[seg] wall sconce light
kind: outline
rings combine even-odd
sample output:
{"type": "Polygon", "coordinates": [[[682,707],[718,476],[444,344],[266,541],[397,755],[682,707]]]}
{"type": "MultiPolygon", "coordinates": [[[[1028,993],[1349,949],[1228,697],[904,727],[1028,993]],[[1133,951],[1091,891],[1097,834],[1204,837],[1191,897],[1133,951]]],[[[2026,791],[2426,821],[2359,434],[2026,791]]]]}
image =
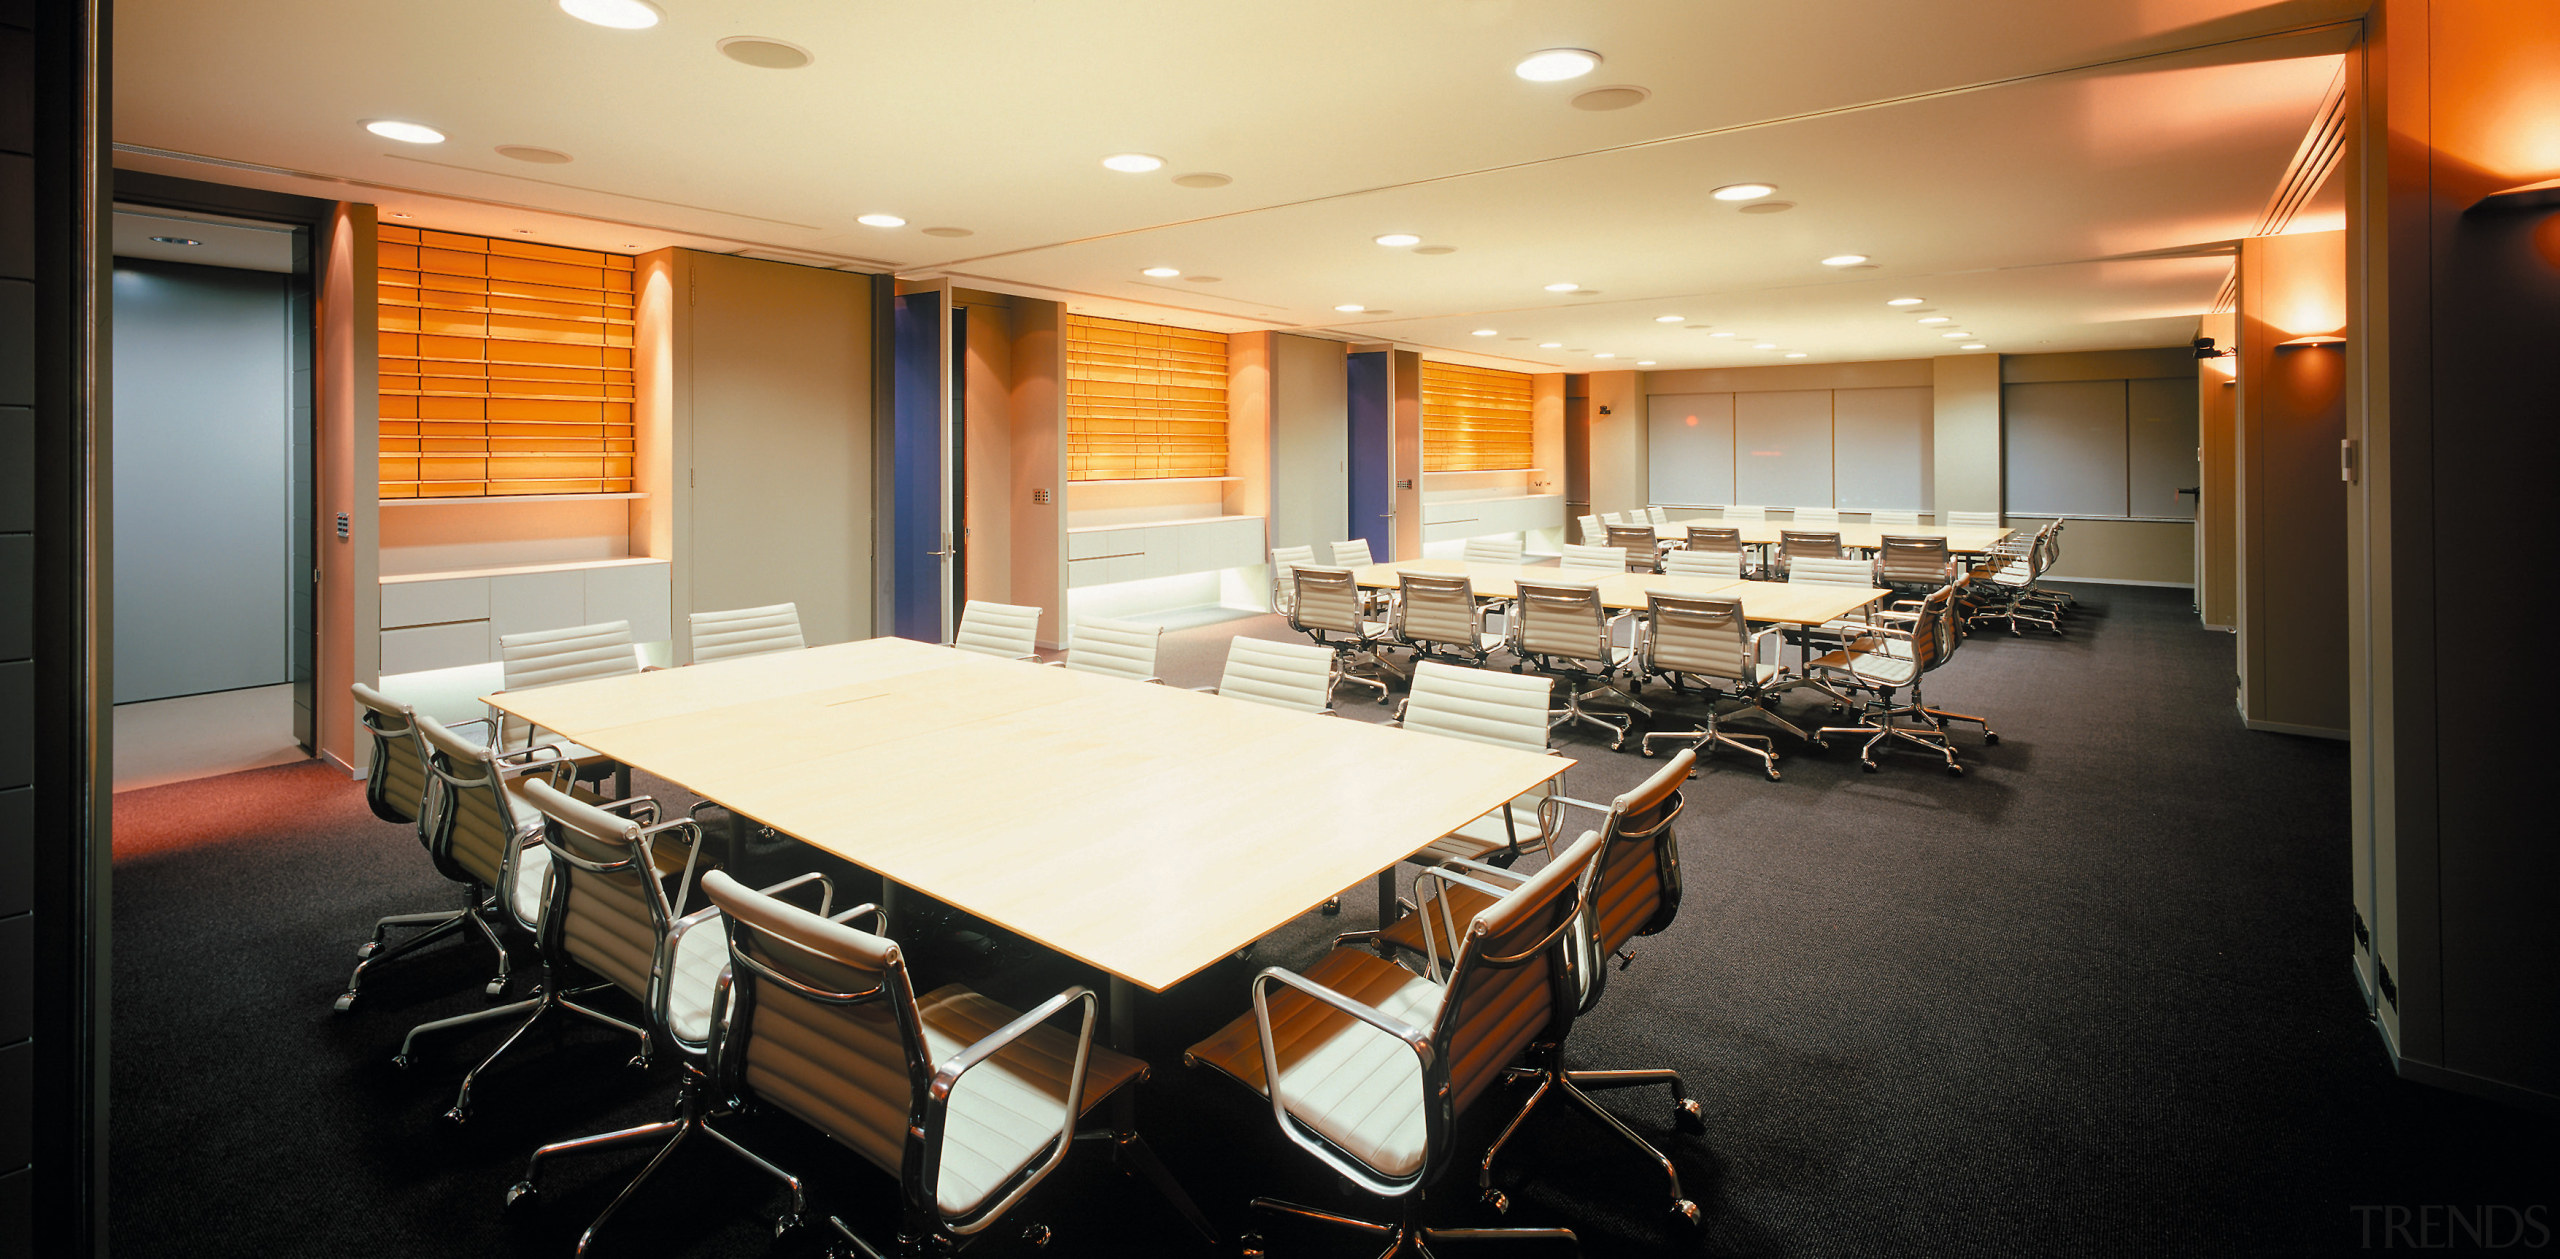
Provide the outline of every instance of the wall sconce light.
{"type": "Polygon", "coordinates": [[[2332,333],[2301,336],[2279,343],[2276,348],[2280,349],[2319,346],[2331,346],[2345,344],[2346,338],[2342,335],[2332,333]]]}
{"type": "Polygon", "coordinates": [[[2483,197],[2469,208],[2475,210],[2534,209],[2560,205],[2560,177],[2503,189],[2483,197]]]}

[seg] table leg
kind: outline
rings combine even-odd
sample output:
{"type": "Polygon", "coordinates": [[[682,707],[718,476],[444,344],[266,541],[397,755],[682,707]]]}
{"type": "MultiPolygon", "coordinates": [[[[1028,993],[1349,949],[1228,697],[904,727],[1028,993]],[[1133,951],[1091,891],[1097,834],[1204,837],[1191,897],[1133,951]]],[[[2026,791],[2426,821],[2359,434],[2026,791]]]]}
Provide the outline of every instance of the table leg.
{"type": "Polygon", "coordinates": [[[1383,933],[1396,919],[1396,867],[1390,866],[1377,874],[1377,929],[1383,933]]]}
{"type": "MultiPolygon", "coordinates": [[[[1134,1084],[1117,1091],[1111,1099],[1110,1140],[1115,1160],[1125,1172],[1145,1178],[1212,1248],[1220,1245],[1219,1237],[1195,1202],[1154,1153],[1136,1129],[1136,1088],[1134,1084]]],[[[1108,982],[1108,1033],[1112,1048],[1135,1056],[1135,995],[1133,985],[1115,974],[1108,982]]]]}

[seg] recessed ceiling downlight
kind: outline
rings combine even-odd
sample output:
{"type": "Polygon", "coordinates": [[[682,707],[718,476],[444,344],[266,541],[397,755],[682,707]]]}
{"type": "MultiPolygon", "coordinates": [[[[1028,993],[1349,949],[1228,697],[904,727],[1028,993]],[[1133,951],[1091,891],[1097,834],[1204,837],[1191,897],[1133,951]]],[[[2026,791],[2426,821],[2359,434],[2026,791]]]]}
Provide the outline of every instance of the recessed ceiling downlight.
{"type": "Polygon", "coordinates": [[[1951,331],[1940,334],[1945,338],[1952,339],[1965,339],[1975,335],[1968,332],[1960,331],[1951,331]]]}
{"type": "Polygon", "coordinates": [[[1639,360],[1636,365],[1643,366],[1652,366],[1657,365],[1657,360],[1639,360]]]}
{"type": "Polygon", "coordinates": [[[1885,304],[1896,307],[1908,307],[1923,304],[1925,299],[1917,297],[1900,297],[1892,299],[1888,299],[1885,304]]]}
{"type": "Polygon", "coordinates": [[[1140,153],[1121,153],[1108,156],[1101,161],[1107,169],[1127,173],[1145,173],[1160,169],[1165,163],[1161,157],[1140,153]]]}
{"type": "Polygon", "coordinates": [[[1987,345],[1983,343],[1969,343],[1958,347],[1963,350],[1979,350],[1986,349],[1987,345]]]}
{"type": "Polygon", "coordinates": [[[807,49],[781,40],[754,36],[732,36],[718,41],[717,48],[732,60],[751,67],[773,69],[792,69],[804,67],[812,62],[814,56],[807,49]]]}
{"type": "Polygon", "coordinates": [[[1865,263],[1869,260],[1867,255],[1859,254],[1839,254],[1822,259],[1820,264],[1829,267],[1850,267],[1865,263]]]}
{"type": "Polygon", "coordinates": [[[557,150],[528,145],[500,145],[495,150],[499,155],[515,160],[538,164],[566,164],[573,160],[571,155],[557,150]]]}
{"type": "Polygon", "coordinates": [[[1338,304],[1333,309],[1340,313],[1360,313],[1365,311],[1366,307],[1360,304],[1338,304]]]}
{"type": "Polygon", "coordinates": [[[1599,352],[1592,356],[1598,359],[1613,359],[1618,356],[1613,352],[1599,352]]]}
{"type": "Polygon", "coordinates": [[[1374,238],[1374,243],[1391,248],[1412,246],[1420,243],[1421,238],[1417,235],[1409,233],[1389,233],[1380,235],[1374,238]]]}
{"type": "Polygon", "coordinates": [[[413,144],[434,144],[443,142],[447,137],[441,131],[423,124],[398,120],[378,119],[364,122],[364,129],[380,137],[413,144]]]}
{"type": "Polygon", "coordinates": [[[558,7],[572,17],[597,25],[616,29],[635,30],[653,27],[663,19],[661,11],[646,0],[558,0],[558,7]]]}
{"type": "Polygon", "coordinates": [[[1685,316],[1674,314],[1655,316],[1654,321],[1658,323],[1679,323],[1685,321],[1685,316]]]}
{"type": "Polygon", "coordinates": [[[1545,349],[1553,349],[1562,348],[1562,342],[1545,342],[1539,343],[1538,348],[1545,349]]]}
{"type": "Polygon", "coordinates": [[[1782,356],[1791,359],[1804,358],[1808,356],[1806,352],[1789,352],[1782,356]]]}
{"type": "Polygon", "coordinates": [[[1738,334],[1728,331],[1711,332],[1711,338],[1733,338],[1738,334]]]}
{"type": "Polygon", "coordinates": [[[1498,330],[1489,328],[1473,330],[1472,335],[1480,337],[1489,337],[1498,335],[1498,330]]]}
{"type": "Polygon", "coordinates": [[[1445,245],[1424,245],[1414,248],[1413,252],[1417,255],[1430,256],[1438,256],[1450,254],[1456,252],[1456,247],[1445,245]]]}
{"type": "Polygon", "coordinates": [[[1752,348],[1764,350],[1774,349],[1778,348],[1776,343],[1772,342],[1758,342],[1752,348]]]}
{"type": "Polygon", "coordinates": [[[856,222],[862,225],[880,228],[894,228],[904,226],[907,221],[902,217],[896,215],[883,213],[871,213],[858,216],[856,222]]]}
{"type": "Polygon", "coordinates": [[[1525,58],[1515,66],[1515,74],[1522,79],[1534,82],[1556,82],[1578,78],[1593,71],[1602,62],[1599,54],[1583,49],[1558,48],[1539,51],[1525,58]]]}
{"type": "Polygon", "coordinates": [[[1171,181],[1179,186],[1196,189],[1209,189],[1227,186],[1233,182],[1232,177],[1221,173],[1209,172],[1195,172],[1177,176],[1171,181]]]}
{"type": "Polygon", "coordinates": [[[1755,182],[1746,182],[1722,186],[1711,190],[1709,195],[1714,199],[1722,201],[1753,201],[1770,196],[1777,190],[1774,185],[1755,182]]]}
{"type": "Polygon", "coordinates": [[[1579,283],[1571,282],[1555,282],[1544,286],[1545,291],[1556,293],[1565,293],[1577,291],[1580,287],[1579,283]]]}
{"type": "Polygon", "coordinates": [[[921,229],[924,235],[942,238],[964,238],[974,234],[973,229],[950,226],[938,226],[921,229]]]}
{"type": "Polygon", "coordinates": [[[1179,269],[1167,266],[1158,266],[1144,269],[1141,273],[1147,276],[1157,278],[1175,278],[1182,274],[1179,269]]]}
{"type": "Polygon", "coordinates": [[[1774,200],[1752,203],[1741,207],[1740,212],[1745,214],[1762,215],[1786,212],[1795,208],[1795,202],[1774,200]]]}
{"type": "Polygon", "coordinates": [[[176,236],[157,235],[148,238],[152,241],[165,244],[184,246],[199,246],[203,243],[200,240],[176,236]]]}
{"type": "Polygon", "coordinates": [[[1943,324],[1952,321],[1950,317],[1939,315],[1920,317],[1917,322],[1923,325],[1943,324]]]}

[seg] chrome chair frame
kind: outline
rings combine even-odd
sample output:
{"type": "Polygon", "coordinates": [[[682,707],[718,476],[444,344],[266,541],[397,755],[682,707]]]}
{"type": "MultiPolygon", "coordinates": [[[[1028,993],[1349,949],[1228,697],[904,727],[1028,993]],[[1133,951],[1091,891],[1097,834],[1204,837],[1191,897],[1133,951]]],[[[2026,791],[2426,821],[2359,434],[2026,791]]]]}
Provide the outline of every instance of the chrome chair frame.
{"type": "Polygon", "coordinates": [[[431,835],[436,798],[435,777],[428,771],[426,746],[413,709],[359,682],[352,687],[360,707],[359,722],[371,739],[372,753],[364,793],[370,811],[383,821],[407,824],[440,873],[463,885],[470,901],[463,908],[389,915],[376,920],[369,940],[355,951],[358,961],[332,1008],[339,1013],[349,1012],[359,998],[362,981],[369,970],[476,925],[498,954],[499,974],[485,986],[490,997],[498,996],[507,984],[508,956],[505,946],[481,916],[493,893],[437,853],[431,835]],[[420,796],[400,812],[407,790],[393,786],[394,778],[405,777],[413,766],[420,796]],[[386,938],[392,930],[416,928],[419,933],[386,946],[386,938]],[[402,721],[396,729],[386,725],[395,715],[402,721]]]}
{"type": "Polygon", "coordinates": [[[1486,630],[1490,610],[1476,601],[1471,579],[1463,574],[1400,572],[1398,596],[1393,605],[1388,633],[1396,643],[1415,652],[1415,660],[1445,659],[1472,667],[1482,667],[1507,640],[1486,630]],[[1417,600],[1421,606],[1421,628],[1416,628],[1417,600]]]}
{"type": "Polygon", "coordinates": [[[1765,642],[1781,633],[1778,627],[1751,632],[1740,599],[1649,591],[1647,611],[1637,630],[1638,667],[1646,678],[1662,678],[1678,696],[1685,694],[1684,679],[1698,680],[1704,693],[1704,725],[1687,731],[1650,731],[1638,740],[1641,756],[1654,757],[1657,741],[1689,741],[1689,751],[1701,754],[1719,744],[1758,757],[1769,781],[1781,780],[1773,736],[1731,733],[1724,728],[1726,721],[1754,717],[1820,749],[1827,746],[1823,738],[1800,728],[1768,707],[1778,690],[1796,681],[1781,661],[1767,678],[1756,676],[1765,642]],[[1696,666],[1665,664],[1660,657],[1660,626],[1666,611],[1676,618],[1730,616],[1739,638],[1735,649],[1751,677],[1707,672],[1696,666]],[[1719,699],[1734,701],[1720,711],[1719,699]]]}
{"type": "MultiPolygon", "coordinates": [[[[1385,705],[1391,692],[1388,681],[1362,676],[1353,671],[1365,663],[1400,681],[1407,674],[1376,651],[1387,627],[1369,621],[1363,613],[1360,592],[1350,568],[1309,565],[1292,570],[1297,592],[1287,617],[1289,627],[1334,652],[1338,663],[1335,685],[1348,682],[1377,689],[1377,702],[1385,705]],[[1337,595],[1348,590],[1348,620],[1333,624],[1319,624],[1309,619],[1311,595],[1317,596],[1321,605],[1329,594],[1337,595]]],[[[1335,607],[1337,614],[1347,609],[1335,607]]]]}
{"type": "Polygon", "coordinates": [[[1881,768],[1875,756],[1880,748],[1907,743],[1942,756],[1951,777],[1965,773],[1951,739],[1950,723],[1971,722],[1983,726],[1986,744],[1997,744],[1998,736],[1983,718],[1928,707],[1922,694],[1926,676],[1950,660],[1962,641],[1954,608],[1956,588],[1950,584],[1887,621],[1860,627],[1860,637],[1810,666],[1849,679],[1851,685],[1874,696],[1861,706],[1859,725],[1821,728],[1819,735],[1854,734],[1869,736],[1860,751],[1862,768],[1871,773],[1881,768]],[[1878,668],[1868,662],[1870,657],[1909,668],[1878,668]],[[1896,703],[1897,692],[1909,689],[1908,703],[1896,703]]]}
{"type": "Polygon", "coordinates": [[[1285,616],[1293,604],[1295,589],[1291,574],[1296,566],[1315,564],[1314,548],[1309,546],[1272,547],[1270,554],[1271,610],[1285,616]]]}
{"type": "Polygon", "coordinates": [[[1775,569],[1781,579],[1790,573],[1793,561],[1802,558],[1838,559],[1843,557],[1840,533],[1835,530],[1801,530],[1789,528],[1781,530],[1775,553],[1775,569]]]}
{"type": "Polygon", "coordinates": [[[1660,572],[1660,541],[1651,524],[1613,525],[1607,526],[1606,545],[1624,552],[1625,571],[1648,573],[1660,572]]]}

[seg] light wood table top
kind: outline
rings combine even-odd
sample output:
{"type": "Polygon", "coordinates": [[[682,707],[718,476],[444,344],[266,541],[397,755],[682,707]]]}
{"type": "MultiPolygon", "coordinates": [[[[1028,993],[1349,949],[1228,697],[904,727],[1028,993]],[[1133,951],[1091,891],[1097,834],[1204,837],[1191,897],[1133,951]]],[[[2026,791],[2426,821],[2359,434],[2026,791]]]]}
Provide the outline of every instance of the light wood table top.
{"type": "Polygon", "coordinates": [[[1363,587],[1396,588],[1402,571],[1468,575],[1477,598],[1513,599],[1519,581],[1588,584],[1598,587],[1603,605],[1616,610],[1640,610],[1648,606],[1647,592],[1654,591],[1742,598],[1747,619],[1817,625],[1891,594],[1885,589],[1751,581],[1628,572],[1600,573],[1567,571],[1556,567],[1473,564],[1444,559],[1420,559],[1368,566],[1354,576],[1363,587]]]}
{"type": "Polygon", "coordinates": [[[1686,541],[1688,524],[1738,528],[1742,541],[1752,544],[1777,544],[1783,531],[1839,532],[1844,548],[1880,549],[1882,536],[1946,537],[1951,553],[1967,554],[1984,552],[2014,531],[2008,527],[1945,526],[1802,523],[1779,521],[1727,521],[1699,519],[1654,527],[1657,539],[1686,541]]]}
{"type": "Polygon", "coordinates": [[[1573,761],[1138,683],[885,638],[488,696],[491,705],[725,805],[813,845],[1152,991],[1161,991],[1571,765],[1573,761]]]}

